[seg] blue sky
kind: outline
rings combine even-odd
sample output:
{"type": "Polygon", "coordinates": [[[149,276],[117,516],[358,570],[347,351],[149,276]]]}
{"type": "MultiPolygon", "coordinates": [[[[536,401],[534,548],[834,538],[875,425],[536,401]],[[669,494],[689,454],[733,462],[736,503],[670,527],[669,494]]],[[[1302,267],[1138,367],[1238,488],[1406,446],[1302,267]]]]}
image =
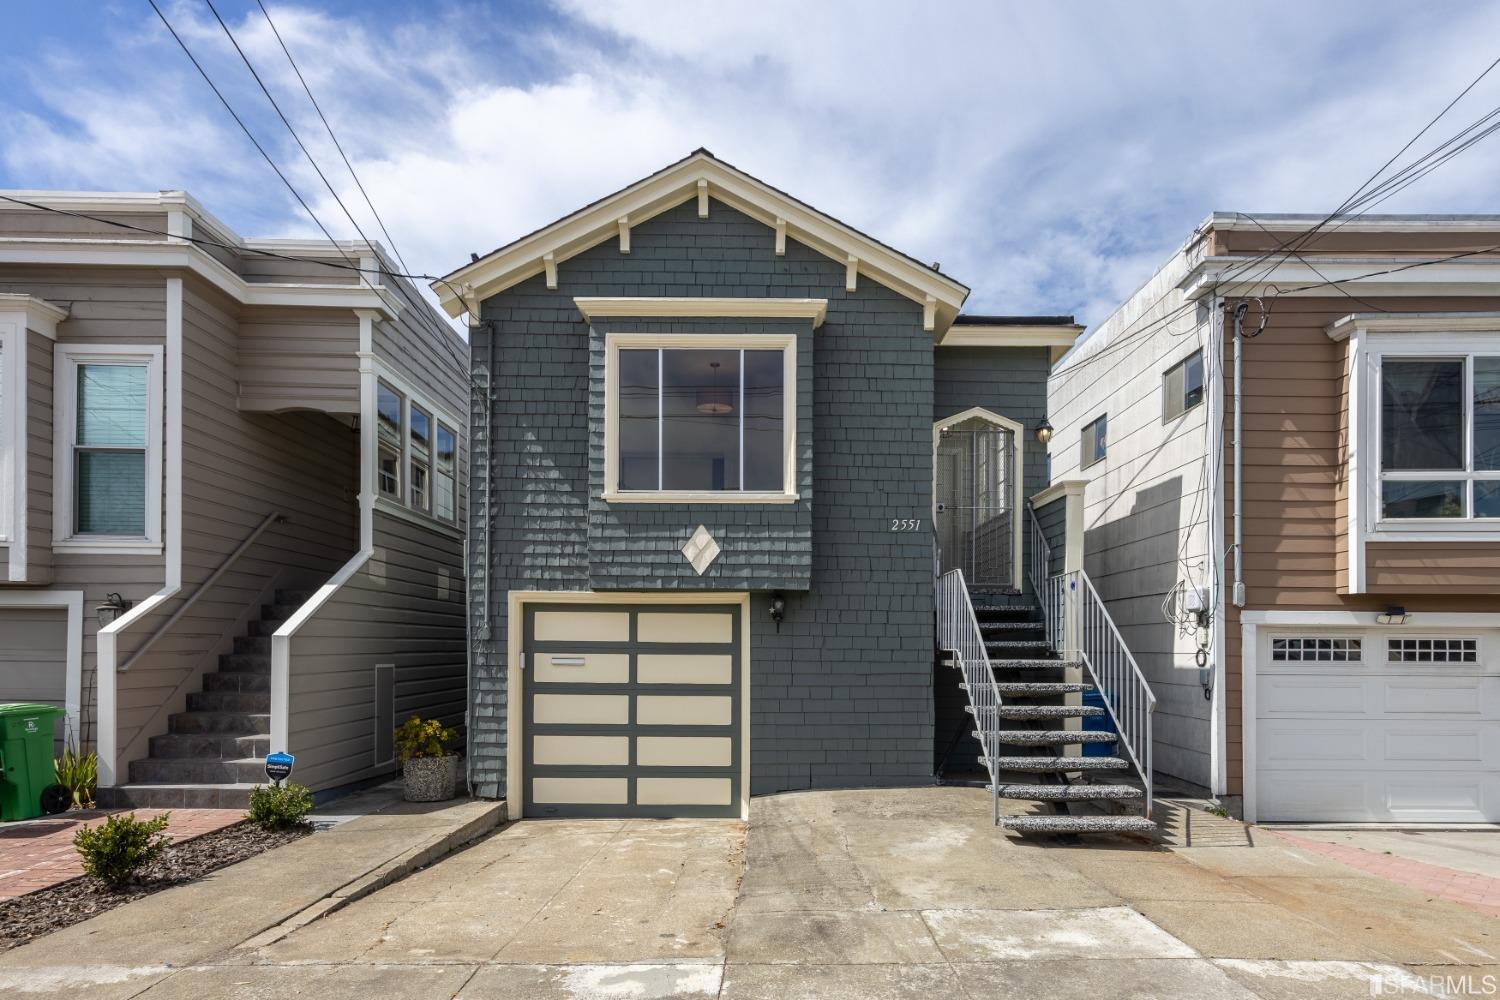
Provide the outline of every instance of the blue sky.
{"type": "MultiPolygon", "coordinates": [[[[701,147],[965,281],[971,312],[1069,313],[1097,323],[1213,210],[1324,212],[1334,207],[1500,53],[1500,4],[1326,0],[1283,3],[894,3],[887,0],[761,0],[755,4],[549,0],[489,4],[266,1],[273,18],[354,161],[398,248],[414,270],[441,273],[701,147]]],[[[135,190],[185,187],[244,235],[317,235],[316,229],[233,123],[143,0],[25,0],[7,5],[8,51],[27,54],[0,62],[0,187],[135,190]]],[[[333,233],[353,236],[353,228],[296,148],[201,0],[158,0],[179,32],[333,233]]],[[[214,1],[365,231],[375,228],[253,0],[214,1]]],[[[1384,204],[1377,211],[1500,212],[1497,149],[1490,139],[1384,204]]],[[[1436,142],[1500,104],[1499,68],[1427,137],[1436,142]]]]}

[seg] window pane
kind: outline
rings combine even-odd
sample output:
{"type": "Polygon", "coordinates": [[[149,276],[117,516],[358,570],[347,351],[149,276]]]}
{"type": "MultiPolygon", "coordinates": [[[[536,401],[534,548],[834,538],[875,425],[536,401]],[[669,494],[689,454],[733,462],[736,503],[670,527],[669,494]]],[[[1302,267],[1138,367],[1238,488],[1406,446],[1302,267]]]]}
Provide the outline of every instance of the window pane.
{"type": "Polygon", "coordinates": [[[653,350],[620,350],[618,364],[619,420],[618,433],[619,471],[619,490],[657,490],[660,486],[658,479],[658,351],[653,350]]]}
{"type": "Polygon", "coordinates": [[[785,488],[784,465],[784,356],[781,350],[746,350],[744,354],[744,489],[752,491],[780,492],[785,488]]]}
{"type": "Polygon", "coordinates": [[[401,446],[402,401],[400,395],[383,383],[379,383],[377,393],[378,437],[399,450],[401,446]]]}
{"type": "Polygon", "coordinates": [[[425,457],[429,451],[431,435],[431,419],[429,414],[414,403],[410,410],[410,417],[411,423],[410,432],[412,449],[414,453],[425,457]]]}
{"type": "Polygon", "coordinates": [[[1473,370],[1474,468],[1482,470],[1500,470],[1500,357],[1475,357],[1473,370]]]}
{"type": "Polygon", "coordinates": [[[1383,469],[1390,470],[1463,469],[1463,362],[1458,360],[1417,361],[1385,359],[1382,366],[1382,399],[1381,424],[1383,469]]]}
{"type": "Polygon", "coordinates": [[[453,472],[455,466],[457,447],[457,437],[455,432],[443,424],[439,423],[436,437],[437,447],[436,457],[438,470],[449,474],[453,472]]]}
{"type": "Polygon", "coordinates": [[[147,368],[141,365],[80,364],[77,369],[78,388],[77,444],[104,447],[145,447],[147,440],[147,368]]]}
{"type": "Polygon", "coordinates": [[[1184,367],[1179,365],[1168,370],[1164,377],[1164,415],[1166,419],[1171,419],[1181,414],[1184,410],[1183,400],[1184,394],[1184,367]]]}
{"type": "Polygon", "coordinates": [[[1104,459],[1107,453],[1107,416],[1101,416],[1083,428],[1081,445],[1082,449],[1081,466],[1086,468],[1104,459]]]}
{"type": "Polygon", "coordinates": [[[1204,390],[1204,377],[1202,356],[1201,352],[1196,352],[1184,362],[1184,409],[1190,408],[1202,401],[1204,390]]]}
{"type": "Polygon", "coordinates": [[[1382,485],[1382,516],[1386,518],[1464,518],[1464,503],[1465,483],[1461,481],[1429,482],[1386,481],[1382,485]]]}
{"type": "Polygon", "coordinates": [[[439,474],[435,478],[434,486],[437,515],[444,520],[454,521],[456,513],[455,479],[450,475],[439,474]]]}
{"type": "Polygon", "coordinates": [[[670,350],[662,350],[662,444],[663,454],[662,490],[702,491],[739,490],[740,367],[738,350],[670,350]]]}
{"type": "Polygon", "coordinates": [[[1500,480],[1479,480],[1474,482],[1474,518],[1500,518],[1500,480]]]}
{"type": "Polygon", "coordinates": [[[144,451],[79,451],[76,455],[76,533],[81,534],[114,535],[138,537],[146,535],[145,498],[146,463],[144,451]]]}
{"type": "Polygon", "coordinates": [[[400,500],[401,496],[400,481],[400,454],[382,443],[379,450],[378,472],[380,493],[390,498],[400,500]]]}
{"type": "Polygon", "coordinates": [[[429,502],[428,489],[428,469],[423,465],[416,463],[412,463],[410,469],[411,493],[411,506],[416,509],[424,511],[428,509],[429,502]]]}

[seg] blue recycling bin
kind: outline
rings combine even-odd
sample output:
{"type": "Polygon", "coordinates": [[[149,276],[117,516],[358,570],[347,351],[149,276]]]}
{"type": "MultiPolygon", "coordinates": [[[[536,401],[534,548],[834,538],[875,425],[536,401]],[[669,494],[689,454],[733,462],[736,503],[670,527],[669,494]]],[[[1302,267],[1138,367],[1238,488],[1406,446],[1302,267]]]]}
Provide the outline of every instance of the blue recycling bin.
{"type": "MultiPolygon", "coordinates": [[[[1113,721],[1106,710],[1105,714],[1085,716],[1082,720],[1082,730],[1093,732],[1107,732],[1119,736],[1113,721]]],[[[1117,744],[1112,742],[1083,743],[1082,754],[1086,757],[1107,757],[1117,755],[1117,744]]],[[[1089,690],[1082,693],[1082,705],[1087,706],[1106,708],[1104,696],[1098,690],[1089,690]]]]}

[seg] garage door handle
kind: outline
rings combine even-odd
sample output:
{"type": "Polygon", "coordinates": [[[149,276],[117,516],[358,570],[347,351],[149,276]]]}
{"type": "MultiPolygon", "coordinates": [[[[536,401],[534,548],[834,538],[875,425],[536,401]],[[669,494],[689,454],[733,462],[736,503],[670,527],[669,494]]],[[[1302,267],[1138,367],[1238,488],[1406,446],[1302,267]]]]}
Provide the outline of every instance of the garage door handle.
{"type": "Polygon", "coordinates": [[[586,662],[585,657],[579,656],[551,656],[550,661],[553,666],[584,666],[586,662]]]}

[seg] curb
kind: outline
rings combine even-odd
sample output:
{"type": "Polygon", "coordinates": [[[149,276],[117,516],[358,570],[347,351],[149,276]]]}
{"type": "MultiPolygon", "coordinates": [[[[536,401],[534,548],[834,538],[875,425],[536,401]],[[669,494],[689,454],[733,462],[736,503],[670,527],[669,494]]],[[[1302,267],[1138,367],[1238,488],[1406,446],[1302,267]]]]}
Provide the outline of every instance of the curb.
{"type": "Polygon", "coordinates": [[[507,817],[505,801],[496,801],[477,816],[451,830],[430,836],[413,847],[338,888],[279,923],[237,945],[236,949],[252,949],[264,947],[282,939],[297,930],[349,904],[414,873],[505,823],[507,817]]]}

